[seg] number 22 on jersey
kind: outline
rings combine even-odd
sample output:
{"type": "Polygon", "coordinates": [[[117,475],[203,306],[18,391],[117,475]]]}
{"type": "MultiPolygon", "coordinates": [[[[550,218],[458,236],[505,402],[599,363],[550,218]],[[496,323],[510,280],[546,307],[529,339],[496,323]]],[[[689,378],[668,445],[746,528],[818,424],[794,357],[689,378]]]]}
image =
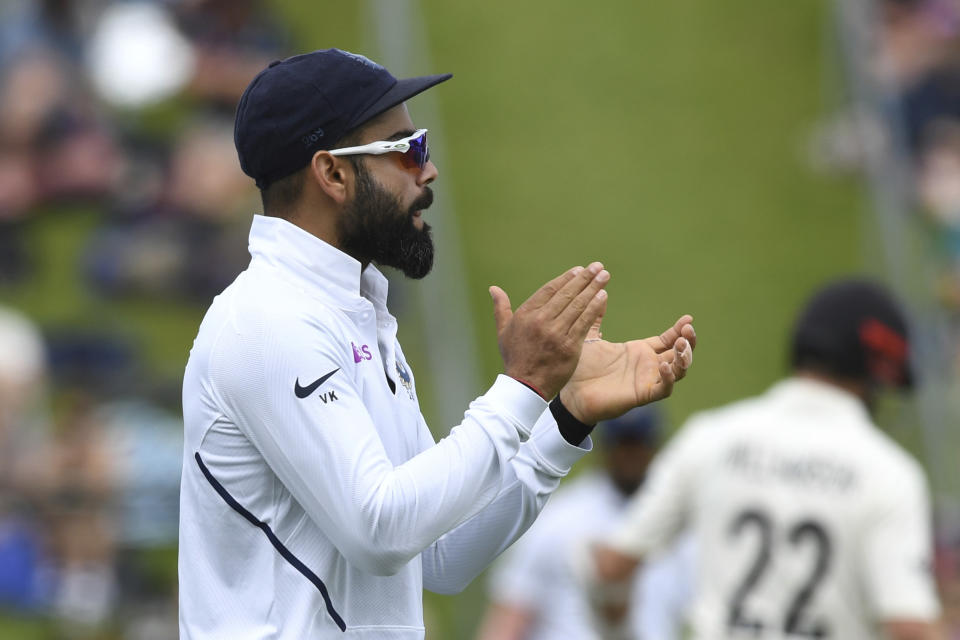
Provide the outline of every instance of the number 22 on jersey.
{"type": "Polygon", "coordinates": [[[792,637],[824,639],[831,638],[830,626],[824,621],[813,618],[808,608],[830,567],[832,545],[825,528],[814,519],[799,519],[784,526],[775,523],[764,510],[753,508],[740,511],[728,526],[727,533],[732,542],[748,536],[754,537],[756,547],[746,571],[730,597],[727,624],[731,631],[747,632],[761,639],[765,632],[779,627],[779,632],[792,637]],[[779,620],[764,620],[750,611],[751,596],[762,588],[760,583],[776,563],[774,548],[780,554],[801,552],[805,546],[813,560],[806,579],[787,588],[791,590],[788,607],[779,620]]]}

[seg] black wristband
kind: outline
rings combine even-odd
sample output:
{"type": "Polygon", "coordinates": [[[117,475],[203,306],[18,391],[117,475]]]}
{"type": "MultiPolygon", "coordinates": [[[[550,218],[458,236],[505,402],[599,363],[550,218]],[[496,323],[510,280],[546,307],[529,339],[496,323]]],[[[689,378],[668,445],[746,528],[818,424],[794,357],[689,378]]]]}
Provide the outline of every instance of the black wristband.
{"type": "Polygon", "coordinates": [[[569,410],[561,403],[559,395],[549,403],[549,408],[553,416],[557,423],[560,433],[565,440],[572,445],[579,446],[590,434],[596,425],[592,424],[588,425],[581,422],[569,412],[569,410]]]}

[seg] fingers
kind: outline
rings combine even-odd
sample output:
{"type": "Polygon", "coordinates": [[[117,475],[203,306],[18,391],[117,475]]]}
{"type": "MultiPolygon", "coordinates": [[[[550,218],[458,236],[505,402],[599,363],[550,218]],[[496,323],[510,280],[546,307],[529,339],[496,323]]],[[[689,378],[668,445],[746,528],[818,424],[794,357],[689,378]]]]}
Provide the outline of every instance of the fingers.
{"type": "MultiPolygon", "coordinates": [[[[578,340],[584,339],[588,330],[597,319],[595,316],[585,317],[586,310],[594,301],[610,280],[610,273],[601,269],[574,298],[567,303],[560,311],[556,318],[562,328],[576,336],[578,340]]],[[[549,303],[548,307],[553,304],[555,300],[560,299],[568,292],[574,290],[574,286],[579,284],[580,276],[578,275],[549,303]]],[[[606,297],[606,292],[600,299],[605,305],[606,297]]],[[[589,268],[585,273],[590,273],[589,268]]],[[[550,312],[545,309],[545,314],[550,312]]]]}
{"type": "Polygon", "coordinates": [[[498,336],[513,316],[511,304],[508,296],[504,290],[497,286],[490,286],[489,292],[493,301],[494,314],[498,336]]]}
{"type": "Polygon", "coordinates": [[[675,355],[672,364],[672,368],[675,380],[680,380],[684,378],[693,361],[694,349],[692,344],[685,338],[681,337],[676,341],[673,351],[675,355]]]}
{"type": "Polygon", "coordinates": [[[677,381],[684,378],[693,361],[693,344],[684,337],[679,337],[676,342],[674,348],[661,354],[658,369],[660,376],[660,380],[654,393],[654,399],[662,399],[670,396],[677,381]]]}
{"type": "Polygon", "coordinates": [[[659,336],[654,337],[647,339],[647,343],[653,348],[656,353],[660,354],[672,348],[677,340],[682,337],[689,341],[693,347],[696,343],[696,334],[691,324],[693,319],[688,313],[678,319],[672,327],[659,336]]]}
{"type": "Polygon", "coordinates": [[[530,308],[535,309],[541,307],[555,295],[566,284],[579,273],[583,271],[583,267],[578,266],[570,269],[555,278],[544,285],[533,294],[524,304],[530,308]]]}
{"type": "Polygon", "coordinates": [[[608,295],[605,290],[600,289],[594,293],[592,297],[587,303],[581,314],[575,318],[571,326],[569,334],[577,343],[581,342],[589,337],[593,332],[599,340],[600,333],[600,322],[606,310],[608,295]]]}
{"type": "Polygon", "coordinates": [[[609,273],[603,270],[603,265],[599,262],[593,262],[585,269],[580,269],[548,300],[543,305],[542,313],[547,319],[560,318],[572,305],[576,308],[560,320],[564,323],[564,328],[568,328],[583,311],[598,289],[603,287],[609,279],[609,273]],[[592,291],[579,298],[580,294],[592,287],[592,291]]]}
{"type": "Polygon", "coordinates": [[[601,314],[594,322],[590,328],[587,334],[586,339],[588,341],[594,341],[602,339],[601,325],[604,315],[605,314],[601,314]]]}
{"type": "Polygon", "coordinates": [[[692,324],[687,324],[683,326],[681,331],[681,335],[690,343],[691,347],[696,348],[697,339],[696,332],[692,324]]]}
{"type": "Polygon", "coordinates": [[[660,355],[660,368],[665,364],[669,365],[674,382],[684,378],[693,361],[694,350],[692,344],[685,338],[680,337],[676,342],[674,348],[660,355]]]}
{"type": "MultiPolygon", "coordinates": [[[[540,310],[546,320],[557,318],[570,306],[585,289],[595,284],[595,280],[605,278],[610,280],[610,274],[603,270],[603,265],[598,262],[593,262],[585,269],[579,267],[572,270],[574,272],[571,278],[551,296],[548,300],[544,301],[543,306],[540,310]]],[[[576,313],[566,318],[565,329],[569,328],[575,318],[581,314],[599,287],[595,287],[593,291],[580,300],[576,313]]]]}
{"type": "Polygon", "coordinates": [[[676,380],[673,368],[670,362],[662,361],[659,363],[660,387],[657,391],[658,399],[669,397],[672,393],[673,387],[676,380]]]}

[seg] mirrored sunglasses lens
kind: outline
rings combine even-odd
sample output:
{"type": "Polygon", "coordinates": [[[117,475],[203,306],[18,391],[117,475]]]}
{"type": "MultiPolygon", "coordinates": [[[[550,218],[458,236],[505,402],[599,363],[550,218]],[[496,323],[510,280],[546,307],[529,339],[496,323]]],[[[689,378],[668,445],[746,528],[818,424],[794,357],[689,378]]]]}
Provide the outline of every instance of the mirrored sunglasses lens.
{"type": "Polygon", "coordinates": [[[426,133],[410,141],[410,147],[407,153],[413,162],[417,167],[421,168],[425,165],[429,158],[429,149],[428,149],[426,133]]]}

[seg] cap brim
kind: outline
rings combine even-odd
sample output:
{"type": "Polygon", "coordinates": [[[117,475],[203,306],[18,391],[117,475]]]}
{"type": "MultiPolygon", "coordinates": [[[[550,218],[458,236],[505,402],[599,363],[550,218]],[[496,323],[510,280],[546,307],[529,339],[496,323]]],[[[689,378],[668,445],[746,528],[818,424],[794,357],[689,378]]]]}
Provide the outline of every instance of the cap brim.
{"type": "Polygon", "coordinates": [[[401,79],[373,104],[356,117],[355,117],[348,128],[352,129],[374,118],[389,109],[448,79],[452,78],[452,74],[443,74],[401,79]]]}

